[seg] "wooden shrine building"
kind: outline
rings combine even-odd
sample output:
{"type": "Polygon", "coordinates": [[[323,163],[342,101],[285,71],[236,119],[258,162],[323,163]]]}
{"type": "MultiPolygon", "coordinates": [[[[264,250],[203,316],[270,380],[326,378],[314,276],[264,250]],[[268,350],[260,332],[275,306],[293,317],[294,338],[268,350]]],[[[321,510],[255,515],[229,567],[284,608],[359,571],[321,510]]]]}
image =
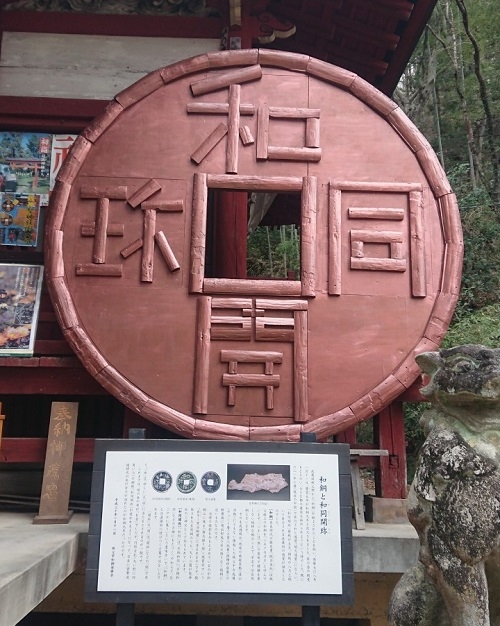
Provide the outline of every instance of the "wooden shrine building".
{"type": "MultiPolygon", "coordinates": [[[[18,334],[9,322],[0,329],[0,507],[38,506],[38,498],[52,499],[41,472],[47,460],[49,420],[58,410],[63,431],[77,411],[73,465],[65,470],[73,509],[86,511],[95,438],[127,438],[130,428],[145,428],[147,438],[173,438],[299,441],[301,433],[314,433],[319,441],[347,442],[359,452],[354,464],[374,469],[374,508],[382,498],[401,512],[407,489],[403,402],[420,400],[416,353],[436,349],[449,324],[459,291],[462,244],[456,199],[430,146],[391,98],[437,0],[218,0],[175,2],[171,0],[0,0],[0,174],[2,178],[0,224],[0,316],[32,297],[38,308],[37,325],[20,316],[18,334]],[[20,293],[22,268],[44,266],[44,277],[20,293]],[[272,268],[249,258],[265,240],[272,268]],[[358,443],[360,423],[373,435],[358,443]],[[279,249],[281,268],[273,255],[279,249]]],[[[342,623],[383,626],[382,618],[363,618],[358,612],[342,623]]]]}

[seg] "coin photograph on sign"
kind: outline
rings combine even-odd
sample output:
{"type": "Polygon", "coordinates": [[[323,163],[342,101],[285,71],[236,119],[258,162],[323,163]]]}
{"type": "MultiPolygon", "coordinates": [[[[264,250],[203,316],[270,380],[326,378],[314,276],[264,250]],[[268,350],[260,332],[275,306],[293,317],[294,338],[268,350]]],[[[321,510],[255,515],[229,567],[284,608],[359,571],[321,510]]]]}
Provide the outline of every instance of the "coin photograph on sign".
{"type": "Polygon", "coordinates": [[[168,472],[164,471],[160,471],[155,474],[152,480],[152,485],[154,489],[158,492],[163,492],[168,491],[172,484],[172,476],[168,472]]]}
{"type": "Polygon", "coordinates": [[[208,493],[214,493],[218,491],[221,485],[221,478],[215,471],[209,471],[204,473],[201,479],[200,483],[203,490],[208,493]]]}
{"type": "Polygon", "coordinates": [[[190,471],[184,471],[178,476],[176,481],[177,489],[184,494],[188,494],[194,491],[196,487],[197,483],[197,479],[195,475],[190,471]]]}
{"type": "Polygon", "coordinates": [[[103,387],[139,415],[186,438],[298,441],[302,432],[314,432],[320,441],[372,416],[404,392],[420,374],[414,355],[438,348],[457,302],[461,276],[462,238],[456,198],[430,145],[396,104],[355,74],[305,55],[256,49],[205,54],[155,71],[116,96],[104,112],[77,139],[57,177],[46,232],[48,286],[65,337],[86,368],[103,387]],[[287,233],[279,267],[263,267],[253,252],[278,232],[287,233]]]}

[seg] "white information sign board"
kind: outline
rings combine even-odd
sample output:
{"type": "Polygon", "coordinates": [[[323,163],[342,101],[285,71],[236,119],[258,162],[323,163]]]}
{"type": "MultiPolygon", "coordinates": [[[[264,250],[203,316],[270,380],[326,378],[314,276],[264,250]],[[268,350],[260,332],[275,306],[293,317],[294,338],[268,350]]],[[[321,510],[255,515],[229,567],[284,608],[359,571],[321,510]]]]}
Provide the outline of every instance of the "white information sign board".
{"type": "Polygon", "coordinates": [[[341,524],[341,502],[339,484],[339,457],[335,454],[304,453],[303,444],[285,444],[284,451],[259,451],[259,444],[229,444],[229,449],[221,442],[189,442],[200,447],[189,450],[107,450],[105,454],[96,582],[96,594],[174,593],[179,594],[229,594],[341,596],[345,592],[341,524]],[[302,454],[291,454],[289,448],[301,446],[302,454]]]}

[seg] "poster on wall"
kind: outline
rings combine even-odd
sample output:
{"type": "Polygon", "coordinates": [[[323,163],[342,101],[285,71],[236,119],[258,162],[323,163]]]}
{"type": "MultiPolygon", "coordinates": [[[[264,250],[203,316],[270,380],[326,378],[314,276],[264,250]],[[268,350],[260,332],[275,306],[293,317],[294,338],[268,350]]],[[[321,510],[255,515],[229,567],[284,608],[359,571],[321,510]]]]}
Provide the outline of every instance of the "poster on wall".
{"type": "Polygon", "coordinates": [[[41,248],[42,214],[40,209],[48,205],[50,194],[54,186],[58,172],[77,136],[73,134],[54,134],[25,132],[0,132],[0,246],[16,246],[41,248]]]}
{"type": "Polygon", "coordinates": [[[34,347],[40,302],[44,266],[38,265],[10,264],[0,264],[0,356],[32,356],[34,352],[34,347]]]}
{"type": "Polygon", "coordinates": [[[57,175],[70,149],[78,136],[78,135],[65,133],[67,134],[56,134],[52,136],[52,143],[50,165],[50,190],[53,190],[55,184],[57,175]]]}
{"type": "Polygon", "coordinates": [[[24,132],[0,132],[0,181],[1,191],[13,193],[44,195],[49,193],[49,173],[52,139],[52,134],[24,132]]]}
{"type": "Polygon", "coordinates": [[[40,219],[40,196],[34,194],[14,193],[0,192],[0,244],[5,245],[29,247],[36,247],[39,241],[40,219]]]}
{"type": "Polygon", "coordinates": [[[349,603],[352,593],[352,553],[349,458],[348,446],[336,444],[297,444],[172,441],[102,441],[96,442],[96,460],[94,466],[93,503],[89,544],[87,599],[127,602],[158,600],[158,594],[174,594],[189,601],[202,601],[216,594],[219,602],[285,602],[301,604],[349,603]]]}

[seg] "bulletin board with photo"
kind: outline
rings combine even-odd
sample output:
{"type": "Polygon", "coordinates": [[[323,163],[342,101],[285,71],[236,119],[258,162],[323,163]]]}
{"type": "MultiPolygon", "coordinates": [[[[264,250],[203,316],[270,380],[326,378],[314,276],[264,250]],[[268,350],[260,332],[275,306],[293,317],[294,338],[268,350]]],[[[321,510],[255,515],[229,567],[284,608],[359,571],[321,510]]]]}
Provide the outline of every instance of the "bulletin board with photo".
{"type": "Polygon", "coordinates": [[[157,440],[107,440],[96,440],[89,532],[85,597],[87,601],[130,603],[197,602],[321,605],[326,604],[351,604],[353,600],[353,571],[349,448],[343,444],[157,440]]]}
{"type": "Polygon", "coordinates": [[[42,289],[43,265],[41,258],[43,239],[44,215],[59,170],[77,136],[72,134],[53,134],[49,133],[0,131],[0,357],[19,356],[26,357],[33,356],[42,289]]]}

